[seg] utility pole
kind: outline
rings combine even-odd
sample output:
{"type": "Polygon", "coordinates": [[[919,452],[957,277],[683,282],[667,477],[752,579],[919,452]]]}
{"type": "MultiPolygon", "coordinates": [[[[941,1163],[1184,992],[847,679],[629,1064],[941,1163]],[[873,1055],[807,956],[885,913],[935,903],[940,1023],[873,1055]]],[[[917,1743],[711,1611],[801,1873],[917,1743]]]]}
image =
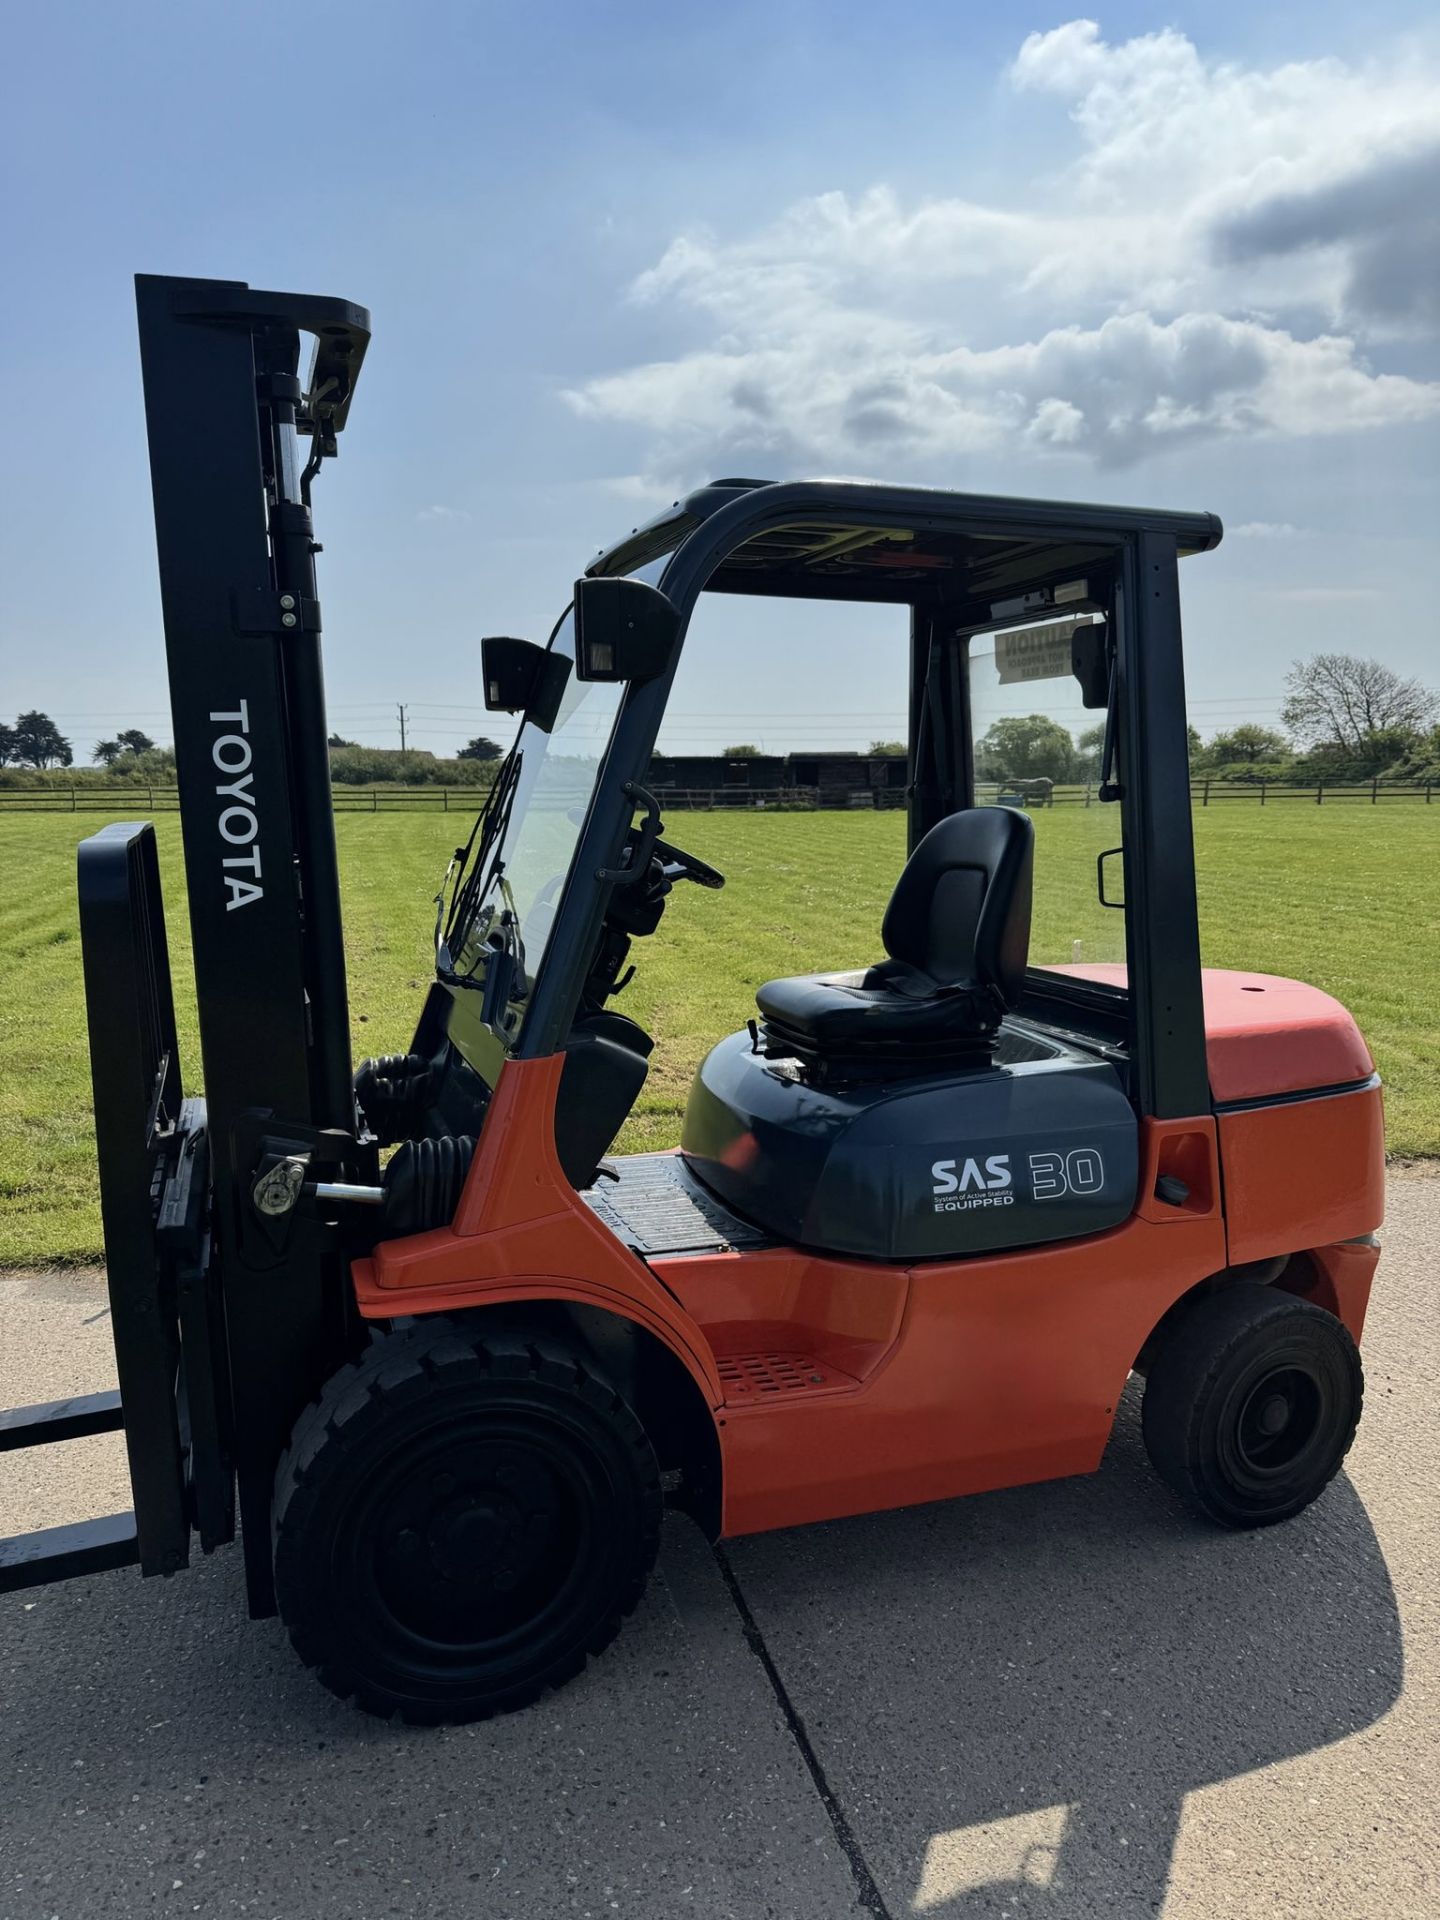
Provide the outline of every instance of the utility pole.
{"type": "Polygon", "coordinates": [[[406,751],[407,706],[403,703],[397,703],[397,712],[399,720],[401,751],[406,751]]]}

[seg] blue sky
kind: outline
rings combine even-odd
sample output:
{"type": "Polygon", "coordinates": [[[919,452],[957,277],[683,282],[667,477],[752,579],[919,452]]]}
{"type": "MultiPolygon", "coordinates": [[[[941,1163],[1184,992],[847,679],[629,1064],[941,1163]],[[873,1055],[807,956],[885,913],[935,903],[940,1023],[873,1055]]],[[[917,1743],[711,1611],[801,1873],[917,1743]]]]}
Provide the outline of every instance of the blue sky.
{"type": "MultiPolygon", "coordinates": [[[[1372,653],[1404,671],[1440,679],[1432,619],[1420,604],[1439,520],[1440,37],[1421,6],[1105,7],[1090,24],[1065,6],[603,5],[54,4],[11,14],[0,103],[3,435],[0,468],[0,715],[35,705],[54,713],[78,750],[126,723],[169,737],[130,281],[135,270],[213,275],[345,295],[372,307],[376,336],[342,454],[317,491],[332,722],[348,736],[393,744],[395,701],[409,703],[414,742],[444,752],[481,728],[477,638],[496,630],[543,636],[589,554],[685,488],[719,472],[844,473],[986,490],[1210,508],[1232,529],[1223,548],[1185,568],[1191,711],[1202,728],[1275,717],[1289,660],[1322,647],[1372,653]]],[[[673,747],[855,745],[900,727],[904,664],[886,616],[718,604],[695,634],[664,739],[673,747]]]]}

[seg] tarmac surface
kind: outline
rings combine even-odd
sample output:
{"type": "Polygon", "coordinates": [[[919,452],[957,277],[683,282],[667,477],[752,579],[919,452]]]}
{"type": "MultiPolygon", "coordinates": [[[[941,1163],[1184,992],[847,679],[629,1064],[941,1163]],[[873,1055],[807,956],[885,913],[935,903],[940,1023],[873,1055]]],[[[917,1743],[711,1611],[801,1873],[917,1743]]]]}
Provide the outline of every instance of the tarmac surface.
{"type": "MultiPolygon", "coordinates": [[[[1187,1916],[1418,1920],[1440,1908],[1440,1319],[1436,1298],[1440,1174],[1396,1174],[1366,1344],[1367,1410],[1346,1474],[1298,1521],[1259,1534],[1224,1535],[1187,1518],[1146,1466],[1132,1385],[1102,1470],[1094,1477],[733,1543],[717,1556],[686,1521],[669,1521],[657,1579],[617,1644],[574,1685],[523,1714],[469,1729],[423,1731],[376,1723],[335,1702],[298,1666],[275,1622],[248,1623],[233,1549],[164,1583],[124,1571],[0,1599],[0,1920],[204,1913],[318,1920],[382,1917],[775,1916],[798,1920],[1187,1916]]],[[[100,1282],[54,1275],[0,1280],[0,1406],[98,1389],[114,1379],[100,1282]]],[[[129,1505],[117,1440],[106,1437],[0,1462],[0,1533],[129,1505]]]]}

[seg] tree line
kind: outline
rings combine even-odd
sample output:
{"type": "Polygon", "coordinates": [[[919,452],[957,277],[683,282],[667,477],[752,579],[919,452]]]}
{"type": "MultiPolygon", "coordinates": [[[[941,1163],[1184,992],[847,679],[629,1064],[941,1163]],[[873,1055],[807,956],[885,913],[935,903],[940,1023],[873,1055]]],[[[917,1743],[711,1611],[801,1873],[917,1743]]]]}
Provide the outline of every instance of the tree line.
{"type": "MultiPolygon", "coordinates": [[[[36,771],[72,768],[75,758],[71,741],[61,734],[54,720],[42,711],[32,710],[20,714],[12,725],[0,721],[0,768],[11,765],[36,771]]],[[[171,749],[160,748],[143,730],[130,728],[94,743],[91,752],[92,763],[98,768],[125,773],[148,772],[153,778],[174,777],[174,757],[171,749]]]]}
{"type": "MultiPolygon", "coordinates": [[[[1376,661],[1327,652],[1292,665],[1280,717],[1284,732],[1251,722],[1218,731],[1206,741],[1193,725],[1188,729],[1190,767],[1194,774],[1223,781],[1276,782],[1440,781],[1440,696],[1413,678],[1403,678],[1376,661]]],[[[1099,723],[1075,737],[1058,721],[1042,713],[998,719],[976,742],[976,769],[982,779],[1006,782],[1046,779],[1057,786],[1097,779],[1105,729],[1099,723]]]]}
{"type": "MultiPolygon", "coordinates": [[[[16,775],[6,779],[5,768],[19,769],[21,783],[69,769],[71,780],[83,784],[167,785],[177,778],[174,748],[160,747],[141,729],[128,729],[92,744],[90,768],[75,769],[74,748],[49,715],[36,711],[21,714],[13,725],[0,722],[0,785],[15,783],[16,775]]],[[[420,750],[401,751],[361,745],[333,733],[329,738],[332,781],[342,784],[367,785],[388,782],[407,785],[481,785],[489,782],[489,765],[503,756],[502,746],[485,736],[474,737],[452,758],[420,750]]]]}

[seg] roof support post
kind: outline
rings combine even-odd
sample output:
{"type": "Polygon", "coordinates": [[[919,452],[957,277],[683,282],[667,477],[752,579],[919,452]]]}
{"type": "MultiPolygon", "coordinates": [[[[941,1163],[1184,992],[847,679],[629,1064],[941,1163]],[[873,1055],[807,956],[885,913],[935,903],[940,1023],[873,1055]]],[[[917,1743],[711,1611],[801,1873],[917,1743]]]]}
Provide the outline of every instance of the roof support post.
{"type": "Polygon", "coordinates": [[[1136,1085],[1142,1112],[1160,1118],[1182,1118],[1209,1111],[1194,862],[1176,540],[1172,534],[1144,531],[1129,544],[1117,597],[1121,764],[1127,940],[1136,1085]]]}

